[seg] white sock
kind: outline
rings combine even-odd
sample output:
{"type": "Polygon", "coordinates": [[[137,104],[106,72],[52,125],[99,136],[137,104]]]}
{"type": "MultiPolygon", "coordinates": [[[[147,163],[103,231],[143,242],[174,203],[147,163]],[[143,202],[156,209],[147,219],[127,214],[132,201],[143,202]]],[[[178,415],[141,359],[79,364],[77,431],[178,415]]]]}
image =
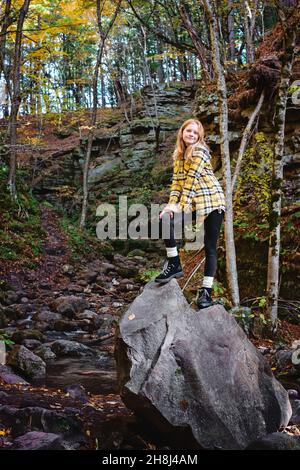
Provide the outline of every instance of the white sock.
{"type": "Polygon", "coordinates": [[[202,284],[202,287],[212,288],[213,284],[213,281],[214,277],[206,276],[204,276],[202,284]]]}
{"type": "Polygon", "coordinates": [[[178,256],[178,254],[177,247],[171,247],[167,248],[169,247],[166,248],[167,252],[167,256],[168,258],[178,256]]]}

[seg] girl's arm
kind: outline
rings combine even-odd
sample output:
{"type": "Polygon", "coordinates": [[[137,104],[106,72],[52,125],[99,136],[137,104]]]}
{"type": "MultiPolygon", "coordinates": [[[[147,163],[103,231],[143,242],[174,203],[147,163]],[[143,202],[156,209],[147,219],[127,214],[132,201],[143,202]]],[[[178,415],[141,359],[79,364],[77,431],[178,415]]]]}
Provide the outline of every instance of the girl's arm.
{"type": "Polygon", "coordinates": [[[200,177],[206,162],[210,160],[210,155],[208,150],[201,146],[196,146],[193,152],[189,169],[178,205],[180,209],[184,211],[191,203],[191,201],[195,193],[196,182],[200,177]]]}

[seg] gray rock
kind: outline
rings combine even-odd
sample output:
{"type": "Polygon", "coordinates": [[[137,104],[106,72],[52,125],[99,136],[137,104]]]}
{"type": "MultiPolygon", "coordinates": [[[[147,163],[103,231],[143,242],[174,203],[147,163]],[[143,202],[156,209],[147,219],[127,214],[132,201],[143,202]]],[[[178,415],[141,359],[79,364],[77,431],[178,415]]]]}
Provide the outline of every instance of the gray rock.
{"type": "Polygon", "coordinates": [[[153,282],[148,283],[140,296],[136,298],[121,320],[115,354],[118,366],[118,374],[122,397],[125,404],[153,424],[156,428],[181,442],[181,445],[192,445],[208,449],[245,449],[249,443],[270,431],[276,431],[288,424],[291,414],[291,408],[286,391],[274,377],[266,360],[250,342],[242,329],[231,315],[220,304],[197,312],[190,308],[175,279],[164,286],[158,286],[153,282]]]}
{"type": "Polygon", "coordinates": [[[30,378],[43,378],[46,374],[46,365],[44,361],[25,347],[17,345],[9,353],[7,359],[7,363],[13,367],[20,371],[30,378]]]}
{"type": "Polygon", "coordinates": [[[68,436],[72,436],[80,434],[81,430],[81,423],[74,417],[68,416],[64,413],[50,410],[35,406],[29,406],[21,408],[16,408],[8,405],[0,406],[0,419],[7,424],[7,426],[12,428],[14,432],[14,435],[22,435],[32,430],[30,428],[33,424],[35,430],[47,433],[52,433],[61,435],[65,437],[68,436]]]}
{"type": "Polygon", "coordinates": [[[77,324],[75,321],[71,321],[63,319],[61,320],[55,321],[53,325],[53,329],[57,331],[68,331],[66,332],[75,331],[77,328],[77,324]]]}
{"type": "Polygon", "coordinates": [[[33,339],[42,342],[44,338],[43,334],[40,332],[41,331],[28,329],[28,330],[18,330],[13,333],[11,337],[12,341],[18,344],[22,344],[24,340],[29,339],[33,339]]]}
{"type": "Polygon", "coordinates": [[[60,444],[61,437],[57,434],[32,431],[34,432],[29,432],[15,439],[14,443],[14,447],[20,450],[58,450],[62,449],[61,442],[60,444]]]}
{"type": "Polygon", "coordinates": [[[272,433],[265,436],[252,442],[247,448],[247,450],[300,450],[300,436],[293,436],[286,433],[282,433],[276,432],[277,433],[272,433]]]}
{"type": "Polygon", "coordinates": [[[64,297],[61,297],[55,300],[53,303],[54,310],[61,314],[70,318],[73,318],[76,313],[80,313],[89,308],[89,303],[86,299],[76,296],[68,296],[64,297]]]}
{"type": "Polygon", "coordinates": [[[84,312],[77,314],[76,313],[76,318],[80,319],[84,319],[95,320],[98,318],[98,314],[90,310],[85,310],[84,312]]]}
{"type": "Polygon", "coordinates": [[[90,348],[84,345],[74,341],[64,340],[57,340],[52,343],[51,348],[54,353],[59,357],[66,356],[74,357],[89,356],[97,354],[90,348]]]}
{"type": "Polygon", "coordinates": [[[102,180],[103,176],[112,172],[121,162],[121,158],[116,157],[112,161],[108,161],[99,166],[96,167],[89,170],[88,177],[88,181],[90,184],[95,183],[102,180]]]}
{"type": "Polygon", "coordinates": [[[56,354],[51,350],[50,346],[46,345],[43,345],[39,348],[35,350],[35,354],[42,358],[45,361],[51,360],[56,358],[56,354]]]}
{"type": "Polygon", "coordinates": [[[15,374],[11,368],[11,367],[4,365],[0,365],[0,379],[7,384],[16,385],[14,384],[30,385],[27,381],[15,374]]]}
{"type": "Polygon", "coordinates": [[[78,400],[84,403],[88,402],[88,397],[85,390],[83,386],[79,384],[74,384],[70,385],[65,388],[65,392],[69,394],[70,397],[76,400],[78,400]]]}
{"type": "Polygon", "coordinates": [[[25,339],[22,343],[22,345],[26,347],[27,349],[32,350],[36,349],[38,347],[42,345],[41,341],[33,339],[25,339]]]}
{"type": "Polygon", "coordinates": [[[73,266],[68,264],[65,265],[64,264],[62,268],[65,275],[73,276],[75,274],[75,270],[73,266]]]}
{"type": "Polygon", "coordinates": [[[43,322],[48,323],[52,323],[63,318],[61,314],[54,312],[53,312],[46,310],[42,310],[33,317],[35,321],[43,322]]]}
{"type": "Polygon", "coordinates": [[[291,401],[292,410],[292,414],[289,425],[290,424],[293,425],[299,425],[300,423],[300,400],[296,399],[292,400],[291,401]]]}
{"type": "Polygon", "coordinates": [[[290,399],[294,399],[298,398],[299,395],[297,390],[292,389],[288,389],[288,391],[287,389],[288,395],[290,399]]]}

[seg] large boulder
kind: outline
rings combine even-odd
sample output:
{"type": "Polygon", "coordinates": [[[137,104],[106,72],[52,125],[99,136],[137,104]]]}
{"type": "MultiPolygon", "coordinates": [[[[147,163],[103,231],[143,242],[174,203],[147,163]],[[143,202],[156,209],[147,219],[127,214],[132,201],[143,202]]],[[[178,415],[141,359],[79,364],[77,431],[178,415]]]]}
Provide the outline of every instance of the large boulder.
{"type": "Polygon", "coordinates": [[[197,312],[190,308],[176,280],[172,280],[167,285],[159,286],[152,281],[146,285],[142,293],[136,298],[120,321],[116,342],[115,355],[117,363],[121,397],[126,405],[180,445],[189,448],[222,449],[243,449],[256,439],[286,427],[292,414],[287,392],[274,377],[268,364],[263,356],[252,344],[234,318],[219,304],[197,312]]]}

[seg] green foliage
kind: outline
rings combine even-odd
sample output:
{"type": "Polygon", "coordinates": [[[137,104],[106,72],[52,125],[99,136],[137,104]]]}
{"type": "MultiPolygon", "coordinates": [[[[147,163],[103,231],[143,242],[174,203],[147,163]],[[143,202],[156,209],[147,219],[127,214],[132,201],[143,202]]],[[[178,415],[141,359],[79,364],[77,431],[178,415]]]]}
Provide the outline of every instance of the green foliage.
{"type": "Polygon", "coordinates": [[[146,282],[146,283],[152,280],[157,276],[159,275],[161,271],[155,270],[149,270],[139,273],[139,276],[140,280],[146,282]]]}
{"type": "Polygon", "coordinates": [[[243,329],[248,336],[250,333],[251,328],[253,319],[255,315],[249,309],[249,311],[242,309],[239,310],[233,313],[233,315],[238,323],[243,329]]]}
{"type": "Polygon", "coordinates": [[[225,291],[224,286],[223,288],[222,284],[215,280],[213,283],[213,294],[216,296],[220,296],[224,295],[225,291]]]}
{"type": "Polygon", "coordinates": [[[0,235],[0,258],[6,260],[13,261],[18,260],[22,263],[25,259],[28,263],[41,254],[43,241],[45,235],[44,231],[41,227],[40,210],[38,206],[38,202],[30,193],[25,183],[26,173],[20,169],[17,173],[18,200],[15,202],[11,200],[7,187],[7,181],[8,167],[5,165],[0,165],[0,220],[1,224],[0,235]]]}
{"type": "Polygon", "coordinates": [[[46,200],[41,203],[44,207],[49,208],[54,208],[54,206],[48,201],[46,200]]]}
{"type": "Polygon", "coordinates": [[[88,230],[79,228],[77,221],[71,221],[65,214],[59,222],[60,227],[63,231],[67,238],[68,245],[71,250],[73,260],[77,260],[84,256],[92,251],[92,243],[96,241],[93,237],[93,240],[88,230]]]}
{"type": "Polygon", "coordinates": [[[255,208],[260,221],[264,224],[268,222],[270,206],[272,174],[273,153],[273,148],[267,141],[263,132],[259,132],[254,135],[252,147],[248,148],[244,155],[240,174],[237,181],[237,189],[234,196],[234,207],[239,216],[240,222],[247,222],[243,215],[243,206],[250,204],[255,208]]]}
{"type": "Polygon", "coordinates": [[[15,343],[10,339],[9,338],[7,335],[8,334],[2,333],[0,331],[0,342],[4,342],[5,345],[10,346],[14,345],[15,343]]]}
{"type": "Polygon", "coordinates": [[[273,148],[267,141],[263,132],[259,132],[254,135],[252,145],[245,152],[240,174],[237,180],[237,188],[235,192],[233,201],[235,214],[234,221],[234,226],[237,228],[236,233],[243,238],[256,241],[266,241],[269,237],[270,212],[272,183],[273,148]]]}

